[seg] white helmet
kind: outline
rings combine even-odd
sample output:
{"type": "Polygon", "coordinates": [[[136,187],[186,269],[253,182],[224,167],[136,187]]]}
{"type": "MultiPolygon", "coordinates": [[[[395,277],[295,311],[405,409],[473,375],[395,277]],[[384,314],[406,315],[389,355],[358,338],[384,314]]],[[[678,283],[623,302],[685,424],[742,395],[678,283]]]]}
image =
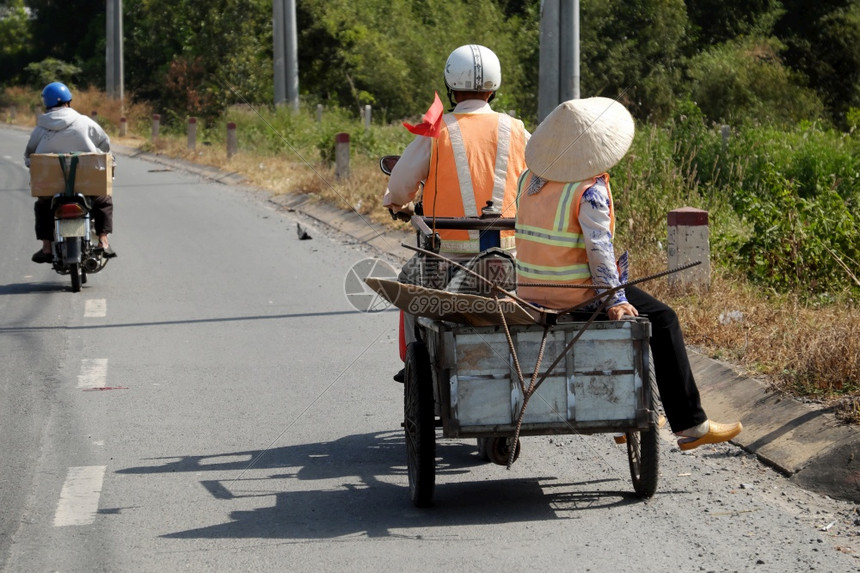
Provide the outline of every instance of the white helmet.
{"type": "Polygon", "coordinates": [[[495,53],[486,47],[475,44],[460,46],[450,54],[445,65],[444,76],[446,85],[450,90],[461,91],[495,92],[501,84],[501,68],[499,60],[495,53]]]}

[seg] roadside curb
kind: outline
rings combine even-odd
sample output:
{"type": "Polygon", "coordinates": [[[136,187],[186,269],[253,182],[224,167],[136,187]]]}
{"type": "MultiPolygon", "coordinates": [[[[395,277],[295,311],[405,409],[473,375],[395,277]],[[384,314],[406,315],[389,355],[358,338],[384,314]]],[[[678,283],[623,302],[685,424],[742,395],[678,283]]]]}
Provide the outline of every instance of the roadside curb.
{"type": "MultiPolygon", "coordinates": [[[[784,474],[801,487],[833,498],[860,503],[860,428],[843,424],[825,410],[770,391],[765,383],[742,375],[731,365],[709,358],[694,348],[689,348],[689,357],[706,412],[714,419],[725,421],[742,420],[745,430],[731,442],[755,455],[763,462],[784,474]]],[[[400,244],[414,241],[414,235],[404,231],[389,231],[381,230],[356,213],[318,202],[297,193],[276,194],[269,193],[269,202],[277,208],[299,213],[350,237],[357,242],[404,261],[414,253],[400,244]]],[[[247,185],[246,180],[236,173],[225,173],[217,169],[121,147],[116,152],[183,169],[222,183],[233,185],[247,185]]]]}
{"type": "Polygon", "coordinates": [[[769,391],[766,384],[758,380],[742,376],[730,365],[709,358],[691,348],[689,356],[706,411],[712,417],[719,420],[742,420],[745,429],[733,442],[784,474],[801,487],[835,498],[860,503],[860,462],[857,455],[860,451],[860,429],[839,422],[834,415],[821,408],[808,405],[786,396],[769,391]]]}

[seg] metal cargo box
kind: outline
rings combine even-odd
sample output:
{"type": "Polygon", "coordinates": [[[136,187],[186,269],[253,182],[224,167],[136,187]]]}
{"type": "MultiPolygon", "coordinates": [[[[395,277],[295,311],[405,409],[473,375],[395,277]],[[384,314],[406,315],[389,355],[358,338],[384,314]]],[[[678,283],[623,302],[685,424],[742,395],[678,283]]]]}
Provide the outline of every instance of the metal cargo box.
{"type": "MultiPolygon", "coordinates": [[[[591,323],[571,322],[554,325],[549,331],[538,378],[542,376],[558,357],[562,357],[527,403],[520,434],[585,433],[647,429],[650,417],[649,352],[650,323],[644,318],[623,321],[599,321],[591,323]],[[581,336],[565,354],[564,349],[581,330],[581,336]]],[[[507,336],[503,327],[473,327],[419,319],[427,334],[429,355],[436,358],[432,368],[435,380],[437,408],[447,437],[485,436],[510,433],[516,425],[524,400],[507,336]]],[[[510,326],[511,339],[528,389],[539,353],[544,327],[530,326],[510,326]]]]}

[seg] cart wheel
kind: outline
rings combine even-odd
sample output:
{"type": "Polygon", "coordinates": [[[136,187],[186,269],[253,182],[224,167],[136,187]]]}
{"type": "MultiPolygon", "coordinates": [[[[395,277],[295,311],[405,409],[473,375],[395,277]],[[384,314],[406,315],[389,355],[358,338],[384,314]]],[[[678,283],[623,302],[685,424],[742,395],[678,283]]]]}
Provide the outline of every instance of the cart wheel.
{"type": "Polygon", "coordinates": [[[649,424],[649,430],[638,432],[630,432],[626,433],[629,465],[635,493],[639,498],[649,498],[656,492],[658,480],[659,430],[656,418],[658,403],[656,382],[652,358],[649,351],[649,381],[651,388],[651,409],[654,415],[649,424]]]}
{"type": "Polygon", "coordinates": [[[410,493],[413,504],[417,507],[431,507],[435,482],[435,413],[431,371],[427,350],[423,343],[415,341],[409,344],[406,351],[404,391],[404,423],[407,454],[407,464],[410,493]]]}
{"type": "MultiPolygon", "coordinates": [[[[505,437],[488,438],[487,451],[487,455],[492,462],[498,465],[507,466],[510,453],[510,448],[508,444],[509,439],[505,437]]],[[[518,459],[521,449],[521,445],[518,438],[515,448],[513,462],[518,459]]]]}

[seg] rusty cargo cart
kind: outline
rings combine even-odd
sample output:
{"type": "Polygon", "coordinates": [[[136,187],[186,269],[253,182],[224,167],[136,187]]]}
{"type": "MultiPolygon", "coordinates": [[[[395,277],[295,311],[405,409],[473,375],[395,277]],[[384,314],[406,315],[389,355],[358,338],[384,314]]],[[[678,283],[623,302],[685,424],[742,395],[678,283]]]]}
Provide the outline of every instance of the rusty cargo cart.
{"type": "Polygon", "coordinates": [[[560,321],[552,326],[532,325],[488,326],[476,327],[425,318],[417,318],[420,339],[407,347],[404,389],[404,417],[409,485],[412,502],[419,507],[431,505],[435,481],[437,427],[443,438],[477,438],[480,456],[497,464],[510,466],[520,453],[519,436],[567,434],[624,433],[634,492],[641,497],[650,497],[656,490],[658,478],[658,446],[657,411],[649,349],[650,324],[643,318],[619,321],[570,322],[560,321]],[[531,373],[521,380],[518,371],[531,373]]]}
{"type": "MultiPolygon", "coordinates": [[[[599,313],[557,313],[536,308],[511,296],[514,289],[504,291],[505,297],[461,293],[377,279],[365,279],[368,284],[404,311],[416,316],[416,340],[406,347],[404,391],[404,419],[409,487],[413,504],[420,507],[432,506],[436,471],[436,440],[441,429],[441,438],[477,440],[479,455],[485,460],[510,467],[520,454],[520,436],[611,433],[625,438],[627,455],[635,495],[646,498],[655,494],[658,478],[658,399],[649,347],[650,323],[643,316],[620,321],[599,320],[599,313]],[[415,301],[437,301],[432,313],[415,305],[415,301]]],[[[418,230],[420,248],[403,245],[429,257],[441,257],[426,249],[437,229],[478,226],[483,230],[512,229],[512,222],[495,219],[492,223],[475,218],[443,220],[413,216],[412,223],[418,230]]]]}

